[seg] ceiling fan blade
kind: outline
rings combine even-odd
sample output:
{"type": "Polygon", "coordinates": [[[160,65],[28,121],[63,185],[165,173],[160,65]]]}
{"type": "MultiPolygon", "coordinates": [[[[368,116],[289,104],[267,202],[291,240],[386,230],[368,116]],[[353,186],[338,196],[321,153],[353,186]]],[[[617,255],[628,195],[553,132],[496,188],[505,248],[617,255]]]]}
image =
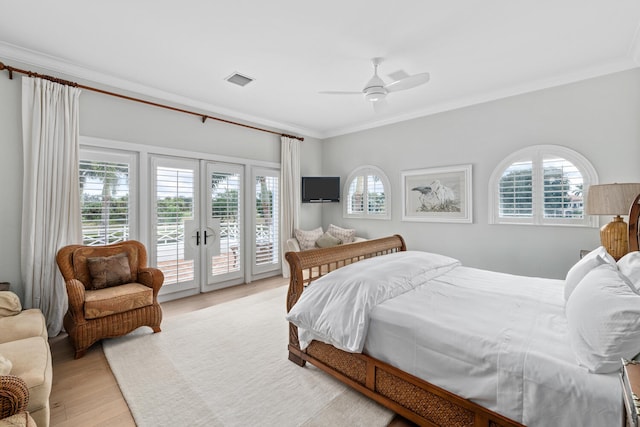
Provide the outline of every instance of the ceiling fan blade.
{"type": "Polygon", "coordinates": [[[364,94],[360,91],[358,92],[352,91],[320,91],[319,94],[341,95],[360,95],[364,94]]]}
{"type": "Polygon", "coordinates": [[[388,104],[385,97],[376,101],[372,102],[373,106],[373,109],[375,113],[380,113],[387,109],[388,108],[388,104]]]}
{"type": "Polygon", "coordinates": [[[403,79],[407,77],[410,77],[410,75],[403,70],[398,70],[398,71],[388,74],[388,76],[391,80],[392,81],[397,81],[403,79]]]}
{"type": "Polygon", "coordinates": [[[421,73],[412,75],[396,81],[392,82],[385,86],[385,88],[388,92],[392,92],[409,89],[420,85],[425,83],[429,81],[430,77],[429,73],[421,73]]]}

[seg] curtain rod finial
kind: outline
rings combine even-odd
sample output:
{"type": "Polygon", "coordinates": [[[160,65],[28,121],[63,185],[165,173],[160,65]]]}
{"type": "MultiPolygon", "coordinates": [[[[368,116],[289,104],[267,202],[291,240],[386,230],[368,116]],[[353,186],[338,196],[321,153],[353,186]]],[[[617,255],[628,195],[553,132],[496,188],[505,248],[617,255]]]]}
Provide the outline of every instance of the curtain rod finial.
{"type": "Polygon", "coordinates": [[[3,62],[0,62],[0,71],[7,69],[9,73],[9,79],[12,80],[13,78],[13,70],[11,67],[7,67],[3,62]]]}

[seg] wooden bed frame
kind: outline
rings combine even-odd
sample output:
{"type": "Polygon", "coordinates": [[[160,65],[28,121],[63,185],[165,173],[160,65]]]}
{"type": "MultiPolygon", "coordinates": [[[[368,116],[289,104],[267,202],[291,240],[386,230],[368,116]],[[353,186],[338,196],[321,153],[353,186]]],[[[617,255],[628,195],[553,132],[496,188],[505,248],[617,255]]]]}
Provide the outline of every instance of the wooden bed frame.
{"type": "MultiPolygon", "coordinates": [[[[466,426],[483,427],[514,427],[523,425],[514,421],[372,357],[362,354],[345,352],[325,343],[313,341],[304,351],[300,349],[297,326],[289,324],[289,359],[300,366],[308,362],[319,368],[398,414],[420,425],[456,427],[466,426]]],[[[354,262],[373,257],[406,250],[404,239],[399,234],[389,237],[328,248],[299,252],[286,252],[285,257],[289,264],[291,273],[287,299],[287,313],[299,298],[307,284],[332,271],[354,262]]],[[[640,194],[630,206],[629,221],[629,251],[640,251],[639,237],[640,194]]]]}
{"type": "MultiPolygon", "coordinates": [[[[308,362],[333,376],[398,414],[420,425],[456,427],[462,426],[513,427],[522,425],[470,401],[429,383],[381,361],[363,354],[345,352],[325,343],[313,341],[304,351],[300,349],[297,326],[289,324],[289,359],[300,366],[308,362]]],[[[364,259],[406,250],[405,242],[400,235],[333,247],[299,252],[287,252],[285,256],[290,266],[291,274],[287,300],[287,312],[292,308],[304,290],[304,286],[333,270],[364,259]]]]}

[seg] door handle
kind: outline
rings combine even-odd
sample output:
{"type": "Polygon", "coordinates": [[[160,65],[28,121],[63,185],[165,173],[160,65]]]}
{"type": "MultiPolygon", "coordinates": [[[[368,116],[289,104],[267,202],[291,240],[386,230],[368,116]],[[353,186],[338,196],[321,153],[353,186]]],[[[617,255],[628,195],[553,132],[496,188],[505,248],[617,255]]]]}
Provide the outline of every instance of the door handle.
{"type": "MultiPolygon", "coordinates": [[[[200,243],[200,233],[198,230],[196,233],[196,245],[198,246],[200,243]]],[[[205,245],[206,243],[206,236],[205,238],[205,245]]]]}
{"type": "Polygon", "coordinates": [[[209,234],[208,236],[206,229],[204,232],[204,245],[208,244],[207,243],[207,237],[209,237],[209,234]]]}

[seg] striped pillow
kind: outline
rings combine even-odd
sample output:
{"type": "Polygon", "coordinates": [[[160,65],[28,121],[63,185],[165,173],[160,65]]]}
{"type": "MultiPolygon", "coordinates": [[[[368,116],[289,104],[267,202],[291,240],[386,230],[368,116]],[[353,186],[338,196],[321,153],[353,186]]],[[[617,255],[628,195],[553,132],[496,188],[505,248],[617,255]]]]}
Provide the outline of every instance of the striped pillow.
{"type": "Polygon", "coordinates": [[[305,230],[295,229],[294,232],[295,236],[302,251],[316,248],[316,242],[323,234],[322,226],[310,231],[305,230]]]}
{"type": "Polygon", "coordinates": [[[354,242],[355,238],[355,229],[346,229],[330,224],[328,228],[327,232],[333,236],[339,239],[344,243],[350,243],[354,242]]]}

